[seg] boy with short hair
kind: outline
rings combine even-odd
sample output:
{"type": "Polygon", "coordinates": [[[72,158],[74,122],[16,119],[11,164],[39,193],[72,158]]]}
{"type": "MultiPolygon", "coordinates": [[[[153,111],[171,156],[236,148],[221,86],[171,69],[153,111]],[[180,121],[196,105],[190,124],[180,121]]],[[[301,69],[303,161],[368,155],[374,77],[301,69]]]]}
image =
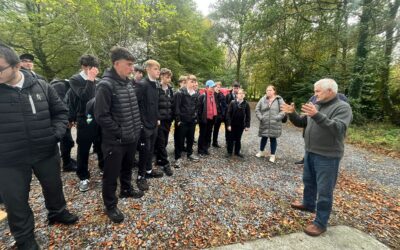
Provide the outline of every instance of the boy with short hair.
{"type": "Polygon", "coordinates": [[[168,138],[170,130],[173,117],[172,111],[173,97],[173,91],[170,85],[172,76],[172,71],[166,68],[162,68],[160,71],[161,86],[159,90],[159,106],[160,120],[160,124],[158,128],[158,132],[157,139],[155,144],[156,160],[156,165],[161,166],[164,171],[168,176],[172,176],[173,173],[171,169],[166,148],[168,143],[168,138]]]}
{"type": "MultiPolygon", "coordinates": [[[[75,109],[77,133],[77,137],[76,141],[78,145],[77,152],[77,175],[80,180],[78,188],[81,192],[85,192],[89,190],[89,183],[90,177],[89,166],[89,154],[92,144],[98,143],[97,136],[99,135],[97,122],[91,120],[86,113],[86,105],[91,99],[95,97],[96,82],[97,82],[96,78],[99,72],[99,62],[98,58],[92,55],[82,55],[79,60],[81,70],[79,73],[72,76],[69,81],[72,93],[77,100],[75,109]]],[[[101,170],[103,168],[102,163],[103,155],[101,150],[97,150],[98,163],[101,170]]]]}
{"type": "Polygon", "coordinates": [[[194,140],[195,128],[197,121],[197,105],[198,95],[194,89],[194,85],[197,81],[197,78],[193,75],[188,75],[186,82],[187,86],[182,88],[181,90],[176,93],[174,107],[175,123],[179,128],[179,132],[177,135],[177,147],[175,147],[175,167],[180,169],[181,163],[181,155],[184,144],[184,140],[187,139],[187,156],[189,160],[197,162],[199,158],[193,155],[193,144],[194,140]]]}
{"type": "Polygon", "coordinates": [[[241,138],[244,131],[248,131],[250,124],[251,116],[249,104],[244,100],[245,95],[245,91],[243,89],[239,89],[236,96],[236,99],[231,101],[228,107],[226,118],[226,124],[228,133],[227,134],[227,157],[231,157],[234,149],[234,154],[239,157],[243,158],[244,156],[240,153],[241,147],[241,138]]]}
{"type": "Polygon", "coordinates": [[[160,75],[160,64],[154,60],[149,60],[144,63],[147,76],[140,81],[137,85],[136,90],[141,117],[143,127],[141,133],[140,139],[139,162],[139,169],[137,182],[139,190],[145,191],[150,190],[147,181],[148,178],[159,178],[163,176],[163,173],[157,169],[152,167],[152,157],[154,152],[154,148],[158,130],[158,125],[160,125],[159,102],[159,84],[158,79],[160,75]]]}

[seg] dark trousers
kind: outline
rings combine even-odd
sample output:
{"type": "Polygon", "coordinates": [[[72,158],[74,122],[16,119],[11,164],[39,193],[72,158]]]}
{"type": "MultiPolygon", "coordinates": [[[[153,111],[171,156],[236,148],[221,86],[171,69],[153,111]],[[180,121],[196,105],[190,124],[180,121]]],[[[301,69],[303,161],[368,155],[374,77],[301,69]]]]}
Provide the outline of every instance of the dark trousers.
{"type": "Polygon", "coordinates": [[[66,132],[63,138],[61,139],[60,144],[61,158],[62,156],[63,166],[64,166],[68,165],[71,161],[71,150],[74,146],[74,141],[72,137],[71,130],[70,128],[67,128],[66,132]]]}
{"type": "Polygon", "coordinates": [[[260,147],[260,151],[264,151],[266,145],[268,140],[268,138],[270,138],[270,144],[271,154],[274,155],[276,151],[277,147],[277,138],[270,137],[263,137],[261,138],[260,147]]]}
{"type": "Polygon", "coordinates": [[[341,158],[337,157],[328,157],[306,151],[305,153],[303,173],[303,182],[304,186],[303,193],[303,205],[312,210],[316,208],[316,216],[313,223],[322,229],[327,227],[333,204],[333,194],[337,179],[339,169],[339,165],[341,158]]]}
{"type": "MultiPolygon", "coordinates": [[[[77,174],[80,180],[90,179],[90,175],[88,167],[89,154],[92,144],[101,142],[96,138],[99,134],[98,126],[94,120],[88,124],[85,118],[81,117],[83,118],[78,118],[77,133],[77,142],[78,146],[77,153],[77,174]]],[[[103,155],[101,150],[99,150],[95,153],[97,153],[98,163],[101,170],[103,167],[103,155]]]]}
{"type": "Polygon", "coordinates": [[[238,127],[232,126],[232,131],[227,131],[227,150],[230,155],[231,153],[232,155],[233,149],[235,154],[239,154],[241,149],[241,140],[244,129],[243,127],[238,127]]]}
{"type": "Polygon", "coordinates": [[[137,146],[137,142],[129,144],[114,145],[106,144],[102,144],[102,150],[105,154],[104,163],[104,171],[102,181],[102,195],[105,207],[109,209],[116,207],[118,203],[118,199],[116,195],[118,177],[120,181],[121,190],[128,190],[132,188],[131,184],[133,163],[135,151],[137,146]]]}
{"type": "Polygon", "coordinates": [[[199,134],[198,149],[198,153],[200,154],[207,153],[210,145],[211,143],[212,130],[215,122],[215,119],[209,120],[208,118],[206,123],[199,123],[200,130],[199,134]]]}
{"type": "Polygon", "coordinates": [[[185,140],[186,138],[187,148],[187,155],[189,156],[193,154],[193,148],[195,129],[196,123],[192,122],[181,122],[179,126],[177,137],[176,140],[177,138],[178,147],[175,147],[175,158],[176,160],[180,158],[181,158],[182,148],[183,150],[185,140]]]}
{"type": "Polygon", "coordinates": [[[39,181],[41,186],[45,201],[45,205],[48,211],[48,218],[50,219],[60,214],[66,207],[66,203],[63,192],[62,186],[60,164],[60,158],[57,147],[57,153],[53,156],[33,164],[10,168],[0,167],[0,195],[3,199],[6,209],[10,230],[17,243],[21,243],[33,237],[34,237],[34,216],[28,202],[29,198],[30,186],[33,172],[39,181]]]}
{"type": "Polygon", "coordinates": [[[213,145],[217,145],[218,144],[218,140],[219,130],[222,123],[222,118],[218,116],[219,117],[216,117],[213,129],[213,137],[212,141],[213,145]]]}
{"type": "Polygon", "coordinates": [[[142,129],[140,138],[139,142],[140,144],[138,168],[139,167],[138,175],[144,177],[146,173],[146,171],[148,171],[152,170],[152,159],[154,151],[154,147],[157,136],[158,129],[157,127],[153,129],[144,128],[142,129]]]}
{"type": "Polygon", "coordinates": [[[171,121],[161,121],[161,123],[159,127],[158,128],[158,132],[156,141],[155,145],[156,157],[156,162],[158,166],[164,166],[168,164],[169,164],[168,156],[166,148],[168,144],[168,139],[171,126],[171,121]]]}

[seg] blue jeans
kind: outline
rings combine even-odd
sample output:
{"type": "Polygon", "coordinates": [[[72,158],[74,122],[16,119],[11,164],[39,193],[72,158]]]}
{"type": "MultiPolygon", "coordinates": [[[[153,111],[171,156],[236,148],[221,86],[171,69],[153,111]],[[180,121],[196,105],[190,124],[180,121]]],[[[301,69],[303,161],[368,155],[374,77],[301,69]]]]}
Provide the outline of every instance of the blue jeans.
{"type": "Polygon", "coordinates": [[[323,229],[327,227],[328,221],[332,210],[333,200],[333,193],[337,179],[339,166],[340,158],[327,157],[309,152],[305,152],[304,162],[303,179],[304,188],[303,195],[303,205],[308,208],[314,210],[316,209],[316,217],[313,223],[323,229]]]}
{"type": "Polygon", "coordinates": [[[268,138],[270,139],[270,144],[271,154],[274,155],[276,151],[277,147],[277,139],[272,137],[267,137],[263,137],[261,138],[260,147],[260,151],[264,151],[265,148],[268,140],[268,138]]]}

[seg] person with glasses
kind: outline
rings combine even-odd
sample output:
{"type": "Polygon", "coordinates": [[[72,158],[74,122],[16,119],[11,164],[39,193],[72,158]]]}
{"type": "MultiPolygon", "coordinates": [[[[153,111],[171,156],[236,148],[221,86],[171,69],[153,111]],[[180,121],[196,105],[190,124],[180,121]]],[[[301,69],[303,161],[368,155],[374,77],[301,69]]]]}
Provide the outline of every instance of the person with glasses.
{"type": "Polygon", "coordinates": [[[45,77],[42,76],[33,71],[34,67],[34,59],[35,59],[33,55],[28,53],[25,53],[20,55],[21,67],[21,68],[26,70],[35,78],[39,79],[46,80],[45,77]]]}
{"type": "Polygon", "coordinates": [[[48,211],[48,223],[72,224],[79,220],[77,216],[70,213],[67,208],[62,187],[60,157],[58,143],[66,131],[68,120],[68,110],[55,91],[47,82],[33,77],[31,73],[25,70],[21,70],[21,64],[18,56],[13,49],[5,45],[0,44],[0,171],[0,193],[6,208],[10,230],[15,240],[18,249],[39,249],[34,233],[34,218],[32,210],[29,204],[29,194],[33,172],[37,178],[42,188],[46,207],[48,211]]]}

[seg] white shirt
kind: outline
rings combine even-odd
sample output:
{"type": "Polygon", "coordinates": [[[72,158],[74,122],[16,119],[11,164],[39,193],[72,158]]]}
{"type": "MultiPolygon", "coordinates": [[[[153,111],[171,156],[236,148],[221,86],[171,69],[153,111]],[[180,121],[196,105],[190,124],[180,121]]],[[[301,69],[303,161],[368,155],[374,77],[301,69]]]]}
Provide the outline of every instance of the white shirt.
{"type": "Polygon", "coordinates": [[[82,78],[86,81],[88,77],[85,73],[86,72],[82,71],[79,73],[82,78]]]}
{"type": "Polygon", "coordinates": [[[22,89],[23,85],[25,78],[24,80],[24,76],[21,72],[17,72],[21,75],[21,78],[19,82],[15,85],[12,85],[7,83],[8,86],[9,84],[9,86],[22,89]]]}

